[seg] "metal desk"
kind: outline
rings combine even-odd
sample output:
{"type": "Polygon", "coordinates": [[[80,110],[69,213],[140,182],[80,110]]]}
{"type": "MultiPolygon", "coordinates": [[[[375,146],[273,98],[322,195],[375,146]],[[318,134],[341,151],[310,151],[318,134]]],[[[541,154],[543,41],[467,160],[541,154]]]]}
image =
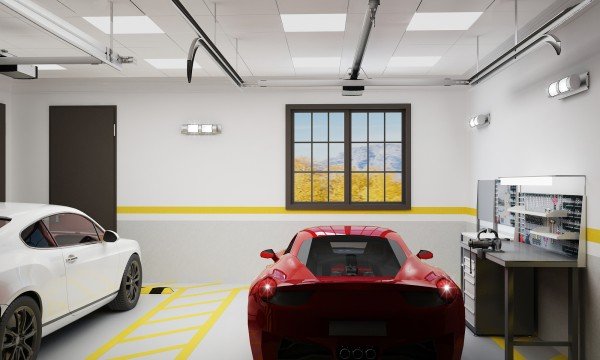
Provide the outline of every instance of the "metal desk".
{"type": "MultiPolygon", "coordinates": [[[[504,293],[505,319],[504,324],[505,356],[505,360],[513,360],[514,346],[565,346],[569,348],[568,359],[580,359],[580,330],[581,326],[580,317],[580,272],[577,266],[577,260],[569,257],[547,251],[533,245],[510,241],[502,241],[502,252],[486,252],[484,258],[504,267],[504,293]],[[568,298],[568,341],[523,341],[515,340],[514,335],[514,269],[525,268],[568,268],[568,287],[569,291],[568,298]]],[[[477,238],[477,233],[461,233],[461,247],[468,249],[468,239],[477,238]]]]}

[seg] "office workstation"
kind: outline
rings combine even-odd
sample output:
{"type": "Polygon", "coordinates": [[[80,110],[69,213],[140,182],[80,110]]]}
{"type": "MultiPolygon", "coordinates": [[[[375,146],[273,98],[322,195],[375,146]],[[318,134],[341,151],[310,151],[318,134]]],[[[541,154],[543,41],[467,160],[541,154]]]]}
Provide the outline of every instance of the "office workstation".
{"type": "Polygon", "coordinates": [[[503,178],[496,180],[478,182],[477,201],[477,232],[462,232],[460,240],[461,282],[465,304],[466,326],[477,335],[502,335],[504,339],[506,360],[513,360],[515,347],[528,346],[567,347],[569,359],[580,359],[581,337],[581,269],[586,267],[586,232],[580,230],[586,228],[585,176],[544,176],[537,177],[503,178]],[[568,314],[567,339],[541,340],[537,339],[537,314],[538,294],[536,290],[536,271],[543,268],[561,268],[568,272],[567,280],[568,298],[567,310],[568,314]]]}

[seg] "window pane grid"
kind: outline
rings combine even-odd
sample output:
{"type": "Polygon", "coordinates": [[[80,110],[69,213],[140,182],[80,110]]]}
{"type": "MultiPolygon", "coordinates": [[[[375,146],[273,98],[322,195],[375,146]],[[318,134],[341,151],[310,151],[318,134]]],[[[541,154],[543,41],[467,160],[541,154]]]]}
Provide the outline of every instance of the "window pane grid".
{"type": "Polygon", "coordinates": [[[403,183],[404,169],[403,165],[404,145],[404,106],[395,109],[385,110],[358,110],[348,109],[344,111],[320,110],[316,111],[304,110],[291,112],[292,135],[291,140],[291,153],[294,164],[292,171],[292,204],[296,202],[310,204],[344,204],[348,206],[354,204],[410,204],[408,198],[406,203],[403,194],[403,183]]]}
{"type": "Polygon", "coordinates": [[[351,179],[353,185],[351,202],[369,203],[374,202],[401,202],[402,197],[394,194],[388,196],[388,182],[392,183],[389,191],[398,191],[396,182],[392,181],[389,175],[393,176],[402,173],[400,168],[393,169],[388,158],[388,145],[397,145],[401,153],[402,141],[385,141],[391,137],[387,135],[388,123],[388,115],[401,113],[381,112],[375,112],[371,111],[366,113],[360,112],[351,112],[351,121],[365,122],[362,116],[366,116],[366,126],[352,124],[351,129],[355,130],[364,128],[366,135],[352,134],[351,139],[352,148],[351,179]],[[362,162],[366,160],[365,169],[362,171],[361,160],[355,157],[362,157],[361,150],[361,144],[365,147],[366,153],[362,162]],[[366,196],[360,190],[363,183],[366,188],[366,196]]]}
{"type": "Polygon", "coordinates": [[[315,203],[344,203],[344,170],[345,166],[344,141],[344,114],[339,112],[320,111],[304,112],[295,113],[300,117],[294,116],[294,175],[293,179],[294,187],[294,198],[296,202],[315,203]],[[340,185],[342,191],[340,196],[340,185]]]}

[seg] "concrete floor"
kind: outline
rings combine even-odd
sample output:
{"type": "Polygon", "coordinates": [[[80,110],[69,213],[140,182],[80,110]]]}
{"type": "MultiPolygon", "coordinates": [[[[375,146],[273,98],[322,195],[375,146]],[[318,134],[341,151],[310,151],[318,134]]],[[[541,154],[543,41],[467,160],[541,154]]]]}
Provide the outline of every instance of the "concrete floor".
{"type": "MultiPolygon", "coordinates": [[[[130,359],[134,358],[151,359],[204,359],[251,360],[246,321],[247,289],[242,285],[228,284],[172,285],[176,293],[168,295],[142,295],[138,306],[130,312],[117,313],[106,310],[100,310],[44,338],[39,360],[71,359],[130,359]]],[[[503,360],[503,341],[498,338],[476,337],[467,328],[463,356],[464,360],[503,360]]],[[[567,358],[552,349],[544,348],[520,348],[515,360],[556,360],[567,358]]]]}

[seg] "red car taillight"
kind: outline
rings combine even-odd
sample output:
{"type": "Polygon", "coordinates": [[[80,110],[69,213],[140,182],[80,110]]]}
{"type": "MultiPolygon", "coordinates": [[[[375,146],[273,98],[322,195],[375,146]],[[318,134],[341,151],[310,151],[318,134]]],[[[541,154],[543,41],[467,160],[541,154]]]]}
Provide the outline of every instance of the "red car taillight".
{"type": "Polygon", "coordinates": [[[267,277],[262,280],[256,285],[257,293],[260,298],[265,301],[271,299],[276,293],[277,283],[272,277],[267,277]]]}
{"type": "Polygon", "coordinates": [[[436,286],[438,290],[440,296],[446,303],[450,303],[458,296],[460,292],[458,288],[454,282],[446,278],[442,278],[436,282],[436,286]]]}

